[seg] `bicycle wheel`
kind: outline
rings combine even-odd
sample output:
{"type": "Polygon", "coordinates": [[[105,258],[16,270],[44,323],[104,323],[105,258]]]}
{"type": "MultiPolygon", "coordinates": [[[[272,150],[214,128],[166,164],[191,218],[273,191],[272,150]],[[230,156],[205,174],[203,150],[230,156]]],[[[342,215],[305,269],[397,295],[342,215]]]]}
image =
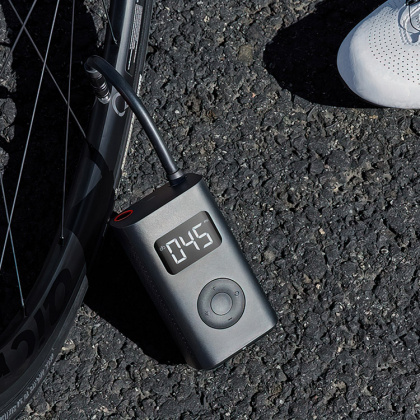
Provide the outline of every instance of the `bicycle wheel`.
{"type": "MultiPolygon", "coordinates": [[[[2,328],[0,334],[0,419],[12,419],[22,410],[46,375],[60,350],[87,289],[87,272],[103,235],[113,208],[114,196],[120,178],[133,121],[132,114],[125,106],[116,90],[111,90],[111,99],[107,104],[96,101],[92,109],[86,139],[82,143],[81,157],[72,178],[72,187],[59,212],[58,228],[39,274],[34,281],[25,282],[21,280],[19,259],[30,261],[30,267],[22,273],[31,273],[36,262],[43,233],[35,229],[35,237],[27,235],[27,227],[15,230],[15,225],[20,222],[19,205],[31,199],[18,200],[17,192],[25,191],[23,181],[37,182],[38,176],[25,176],[26,166],[19,164],[16,171],[4,166],[7,160],[12,161],[14,152],[22,157],[23,164],[32,150],[36,159],[49,152],[44,149],[28,146],[32,131],[36,126],[32,119],[38,113],[42,117],[51,119],[51,127],[57,117],[36,110],[41,81],[36,89],[35,110],[31,114],[31,123],[21,125],[28,129],[25,145],[17,145],[16,132],[12,143],[0,142],[0,177],[3,194],[1,198],[0,231],[3,236],[0,279],[3,284],[0,289],[5,298],[1,306],[2,328]],[[29,250],[23,257],[19,257],[20,248],[16,244],[16,238],[22,231],[29,250]],[[9,174],[16,179],[9,198],[7,184],[9,174]],[[12,295],[16,296],[16,303],[9,302],[12,295]],[[12,286],[10,277],[16,277],[12,286]]],[[[110,22],[102,55],[137,89],[140,84],[147,46],[148,33],[153,0],[117,0],[112,2],[108,14],[110,22]]],[[[54,60],[54,28],[64,30],[55,21],[71,22],[71,29],[75,24],[75,2],[55,0],[36,4],[36,0],[26,7],[27,23],[25,16],[14,18],[25,23],[14,28],[15,39],[26,36],[30,42],[27,48],[33,50],[32,39],[37,43],[37,31],[29,32],[29,22],[36,15],[38,22],[49,13],[43,9],[53,8],[53,18],[46,45],[39,53],[43,57],[40,80],[50,78],[49,67],[54,60]],[[70,17],[65,17],[65,11],[70,11],[70,17]]],[[[18,82],[3,77],[2,83],[9,89],[2,89],[3,106],[14,107],[10,99],[18,82]]],[[[57,218],[51,214],[48,194],[48,205],[40,205],[40,198],[33,200],[35,208],[41,207],[48,225],[57,218]]],[[[12,45],[1,62],[10,68],[2,74],[12,74],[15,56],[12,45]]],[[[9,16],[21,13],[10,0],[7,6],[9,16]]],[[[66,106],[67,123],[76,111],[66,106]]],[[[3,131],[3,137],[12,136],[10,124],[3,131]]],[[[51,179],[50,171],[54,171],[56,165],[55,158],[47,174],[51,179]]],[[[65,169],[72,158],[63,158],[65,169]]],[[[96,5],[99,11],[105,2],[98,1],[96,5]]],[[[33,216],[30,225],[39,225],[33,216]]],[[[32,212],[23,205],[24,213],[32,212]]],[[[65,191],[68,179],[62,182],[65,191]]],[[[60,84],[59,76],[54,83],[60,84]]],[[[74,60],[70,54],[69,62],[74,60]]]]}

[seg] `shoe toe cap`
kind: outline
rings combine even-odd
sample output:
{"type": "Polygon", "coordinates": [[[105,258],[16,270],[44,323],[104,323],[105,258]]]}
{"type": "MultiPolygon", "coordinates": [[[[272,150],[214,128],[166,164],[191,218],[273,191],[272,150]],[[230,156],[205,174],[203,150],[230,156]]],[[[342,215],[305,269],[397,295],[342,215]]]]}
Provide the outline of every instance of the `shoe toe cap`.
{"type": "Polygon", "coordinates": [[[351,90],[362,98],[374,104],[390,107],[407,108],[420,108],[420,42],[414,42],[402,27],[400,22],[401,10],[384,7],[380,7],[352,30],[341,44],[337,58],[337,64],[340,75],[351,90]]]}

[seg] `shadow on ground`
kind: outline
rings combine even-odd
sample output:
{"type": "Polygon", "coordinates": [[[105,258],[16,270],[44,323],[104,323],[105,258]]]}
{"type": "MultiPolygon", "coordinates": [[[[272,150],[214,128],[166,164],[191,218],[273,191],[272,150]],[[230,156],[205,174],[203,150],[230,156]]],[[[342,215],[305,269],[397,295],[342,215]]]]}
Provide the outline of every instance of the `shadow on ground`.
{"type": "Polygon", "coordinates": [[[315,11],[288,28],[280,30],[273,40],[267,45],[264,54],[264,62],[269,73],[275,77],[281,87],[287,89],[293,94],[301,97],[313,103],[333,106],[366,108],[370,105],[365,103],[349,90],[341,79],[336,66],[336,58],[338,50],[345,37],[355,25],[381,4],[384,0],[362,0],[355,2],[344,0],[326,0],[317,6],[315,11]]]}
{"type": "MultiPolygon", "coordinates": [[[[64,147],[66,106],[48,75],[46,75],[38,104],[34,126],[14,215],[13,233],[16,253],[24,263],[20,264],[20,271],[25,297],[32,287],[55,235],[60,222],[64,163],[64,147]]],[[[109,235],[89,274],[89,291],[85,301],[98,315],[108,321],[125,336],[139,345],[145,353],[158,361],[174,363],[183,361],[175,345],[127,259],[114,239],[109,235]]],[[[12,202],[20,169],[20,161],[25,150],[25,142],[32,113],[42,64],[28,38],[24,33],[13,55],[12,67],[2,76],[17,88],[0,88],[0,135],[0,147],[10,155],[11,164],[6,168],[4,180],[8,202],[12,202]],[[16,105],[10,112],[13,126],[8,132],[9,139],[5,139],[5,99],[16,105]]],[[[76,35],[74,43],[72,104],[81,124],[86,130],[93,99],[82,63],[91,55],[100,53],[96,47],[97,35],[94,23],[82,2],[76,2],[76,35]]],[[[59,9],[56,26],[59,30],[54,33],[48,65],[62,90],[66,93],[68,72],[68,41],[71,27],[68,19],[71,9],[71,2],[59,9]]],[[[13,257],[11,251],[2,268],[0,295],[0,331],[9,324],[10,319],[20,310],[13,257]]],[[[50,25],[39,25],[40,20],[50,22],[55,8],[48,3],[42,7],[35,8],[28,22],[28,30],[35,38],[42,55],[44,56],[49,35],[50,25]]],[[[75,124],[71,120],[68,165],[70,169],[76,166],[83,141],[75,124]]],[[[14,40],[20,29],[20,24],[12,8],[6,2],[1,5],[10,34],[10,39],[14,40]]],[[[2,200],[0,204],[0,238],[4,237],[7,228],[2,200]]],[[[26,18],[29,6],[25,2],[17,3],[19,14],[26,18]]],[[[0,69],[6,57],[4,52],[0,59],[0,69]]],[[[71,175],[70,171],[67,178],[70,184],[71,175]]]]}
{"type": "MultiPolygon", "coordinates": [[[[24,21],[32,4],[28,2],[15,2],[15,11],[8,2],[1,2],[2,47],[0,54],[0,72],[3,86],[0,90],[0,148],[6,152],[10,158],[3,177],[5,194],[9,212],[13,211],[13,231],[14,253],[8,242],[2,263],[0,279],[0,332],[21,309],[15,262],[16,257],[23,296],[27,297],[41,270],[61,220],[65,151],[66,117],[67,107],[50,76],[45,72],[38,99],[36,99],[42,68],[42,63],[26,33],[20,31],[21,27],[17,14],[24,21]],[[34,116],[33,124],[29,124],[34,116]]],[[[94,24],[84,5],[77,1],[75,10],[77,35],[74,41],[72,107],[75,111],[82,126],[86,126],[93,98],[85,93],[90,88],[81,62],[95,52],[96,36],[94,24]]],[[[62,92],[67,93],[71,23],[68,17],[71,13],[71,2],[63,2],[56,19],[55,29],[51,42],[48,66],[62,92]]],[[[33,38],[41,56],[45,56],[55,5],[51,2],[38,3],[27,21],[26,28],[33,38]]],[[[75,167],[80,153],[80,148],[83,141],[76,124],[70,120],[70,141],[67,156],[68,167],[75,167]]],[[[2,246],[8,227],[2,192],[0,194],[0,235],[2,246]]],[[[71,180],[70,170],[66,179],[71,180]]]]}
{"type": "Polygon", "coordinates": [[[89,289],[85,301],[88,305],[104,319],[108,321],[126,337],[138,345],[143,352],[160,363],[171,364],[185,363],[183,358],[171,336],[133,268],[130,262],[115,237],[109,232],[98,256],[95,265],[89,275],[89,289]]]}

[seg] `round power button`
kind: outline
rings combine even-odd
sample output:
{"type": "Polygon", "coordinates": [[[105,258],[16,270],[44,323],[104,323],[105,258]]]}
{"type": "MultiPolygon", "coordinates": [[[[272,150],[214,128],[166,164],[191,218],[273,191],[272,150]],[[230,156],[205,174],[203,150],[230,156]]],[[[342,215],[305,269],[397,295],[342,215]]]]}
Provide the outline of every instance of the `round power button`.
{"type": "Polygon", "coordinates": [[[218,315],[224,315],[230,311],[232,307],[232,299],[228,293],[221,292],[223,293],[216,293],[211,300],[211,310],[218,315]]]}
{"type": "Polygon", "coordinates": [[[230,279],[220,278],[210,282],[202,289],[198,298],[197,306],[200,317],[208,326],[218,329],[225,329],[235,324],[242,316],[245,306],[245,297],[242,289],[237,283],[230,279]]]}

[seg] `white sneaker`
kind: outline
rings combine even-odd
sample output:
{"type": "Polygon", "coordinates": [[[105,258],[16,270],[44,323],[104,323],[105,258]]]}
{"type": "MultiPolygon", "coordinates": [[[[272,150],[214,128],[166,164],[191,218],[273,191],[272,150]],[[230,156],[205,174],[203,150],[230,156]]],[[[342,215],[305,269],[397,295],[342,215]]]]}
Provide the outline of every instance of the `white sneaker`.
{"type": "Polygon", "coordinates": [[[357,25],[347,36],[341,45],[338,53],[337,62],[339,72],[342,78],[352,91],[364,99],[374,104],[388,107],[405,108],[420,108],[420,0],[400,0],[388,0],[357,25]]]}

